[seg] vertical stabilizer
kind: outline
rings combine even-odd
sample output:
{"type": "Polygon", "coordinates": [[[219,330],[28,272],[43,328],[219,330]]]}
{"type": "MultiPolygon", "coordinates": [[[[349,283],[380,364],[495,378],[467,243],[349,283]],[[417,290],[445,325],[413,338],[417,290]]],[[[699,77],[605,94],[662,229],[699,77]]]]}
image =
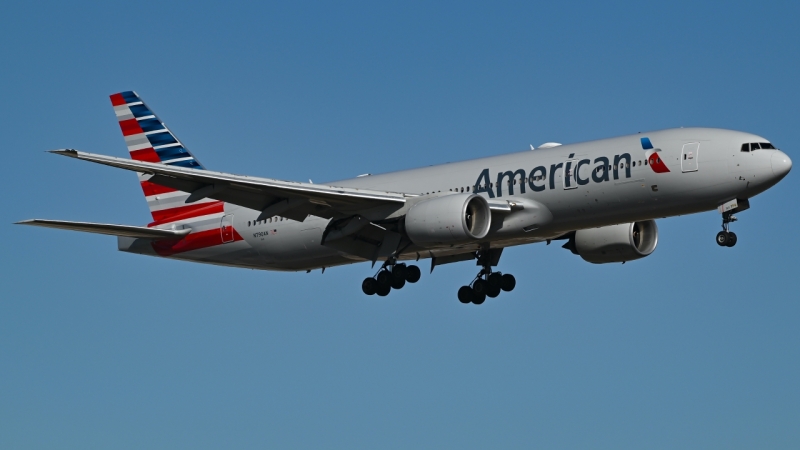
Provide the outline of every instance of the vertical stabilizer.
{"type": "MultiPolygon", "coordinates": [[[[140,98],[134,91],[127,91],[111,95],[110,98],[131,158],[135,160],[205,170],[202,165],[140,98]]],[[[154,221],[152,225],[162,224],[212,214],[221,214],[223,210],[223,202],[207,198],[187,205],[186,201],[190,194],[149,182],[151,176],[139,173],[139,180],[154,221]]]]}

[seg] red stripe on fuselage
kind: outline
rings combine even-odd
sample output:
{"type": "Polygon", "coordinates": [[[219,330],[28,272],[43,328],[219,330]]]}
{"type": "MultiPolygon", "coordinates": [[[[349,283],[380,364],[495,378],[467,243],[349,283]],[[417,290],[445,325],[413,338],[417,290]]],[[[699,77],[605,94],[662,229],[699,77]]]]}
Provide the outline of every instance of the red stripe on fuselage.
{"type": "Polygon", "coordinates": [[[130,119],[124,120],[119,122],[120,127],[124,136],[128,136],[143,133],[143,131],[140,126],[136,119],[130,119]]]}
{"type": "Polygon", "coordinates": [[[112,101],[112,106],[118,106],[126,104],[126,102],[123,97],[121,93],[116,93],[118,94],[114,94],[110,95],[111,103],[112,101]]]}
{"type": "Polygon", "coordinates": [[[172,188],[161,185],[156,184],[148,181],[142,181],[141,184],[145,196],[150,196],[168,193],[178,191],[172,188]]]}
{"type": "Polygon", "coordinates": [[[184,206],[151,212],[154,220],[154,221],[147,226],[151,227],[159,225],[206,215],[224,212],[224,203],[220,201],[198,204],[191,204],[184,206]]]}
{"type": "Polygon", "coordinates": [[[139,150],[131,151],[130,152],[132,160],[156,163],[160,163],[161,161],[158,155],[152,147],[151,147],[139,150]]]}
{"type": "MultiPolygon", "coordinates": [[[[158,255],[163,256],[168,256],[189,251],[201,249],[223,244],[221,229],[216,227],[215,229],[191,233],[181,239],[157,240],[152,242],[152,246],[158,255]]],[[[233,228],[233,242],[244,240],[240,234],[233,228]]]]}

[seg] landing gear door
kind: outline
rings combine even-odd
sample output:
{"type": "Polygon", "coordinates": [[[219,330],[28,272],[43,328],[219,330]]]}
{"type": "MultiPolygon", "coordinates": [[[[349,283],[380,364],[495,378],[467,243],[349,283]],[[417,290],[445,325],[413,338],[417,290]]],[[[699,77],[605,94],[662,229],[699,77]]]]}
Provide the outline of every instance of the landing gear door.
{"type": "Polygon", "coordinates": [[[223,243],[232,242],[234,239],[232,223],[233,221],[233,215],[231,214],[222,216],[220,229],[222,241],[223,243]]]}
{"type": "Polygon", "coordinates": [[[696,143],[690,143],[684,144],[681,157],[681,164],[682,172],[690,172],[697,171],[698,169],[699,143],[695,142],[696,143]]]}
{"type": "Polygon", "coordinates": [[[569,160],[564,163],[563,175],[562,178],[563,189],[574,189],[578,187],[577,178],[577,160],[569,160]]]}

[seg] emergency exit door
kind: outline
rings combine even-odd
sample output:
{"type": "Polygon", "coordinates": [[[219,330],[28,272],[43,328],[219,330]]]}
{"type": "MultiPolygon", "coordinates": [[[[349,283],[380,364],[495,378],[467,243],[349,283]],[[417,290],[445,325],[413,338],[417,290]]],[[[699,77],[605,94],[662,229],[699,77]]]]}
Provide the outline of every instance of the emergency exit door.
{"type": "Polygon", "coordinates": [[[562,183],[565,190],[570,189],[574,189],[578,187],[577,178],[577,160],[569,160],[564,163],[562,183]]]}
{"type": "Polygon", "coordinates": [[[699,143],[695,142],[696,143],[690,143],[684,144],[681,157],[681,164],[682,172],[692,172],[698,170],[698,163],[699,143]]]}

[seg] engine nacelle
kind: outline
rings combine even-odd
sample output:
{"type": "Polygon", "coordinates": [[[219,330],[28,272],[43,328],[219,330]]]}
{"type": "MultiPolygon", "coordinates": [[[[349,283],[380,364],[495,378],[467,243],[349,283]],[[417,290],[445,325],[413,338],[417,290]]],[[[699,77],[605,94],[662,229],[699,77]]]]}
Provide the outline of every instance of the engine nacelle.
{"type": "Polygon", "coordinates": [[[580,230],[576,231],[572,241],[566,245],[571,245],[573,252],[582,257],[585,261],[597,264],[632,261],[648,256],[655,250],[658,240],[658,232],[655,220],[614,225],[597,228],[580,230]]]}
{"type": "Polygon", "coordinates": [[[487,200],[479,195],[463,193],[438,197],[422,201],[412,206],[406,215],[404,226],[407,234],[414,244],[424,246],[429,245],[462,243],[484,238],[488,234],[491,224],[491,212],[487,200]]]}

